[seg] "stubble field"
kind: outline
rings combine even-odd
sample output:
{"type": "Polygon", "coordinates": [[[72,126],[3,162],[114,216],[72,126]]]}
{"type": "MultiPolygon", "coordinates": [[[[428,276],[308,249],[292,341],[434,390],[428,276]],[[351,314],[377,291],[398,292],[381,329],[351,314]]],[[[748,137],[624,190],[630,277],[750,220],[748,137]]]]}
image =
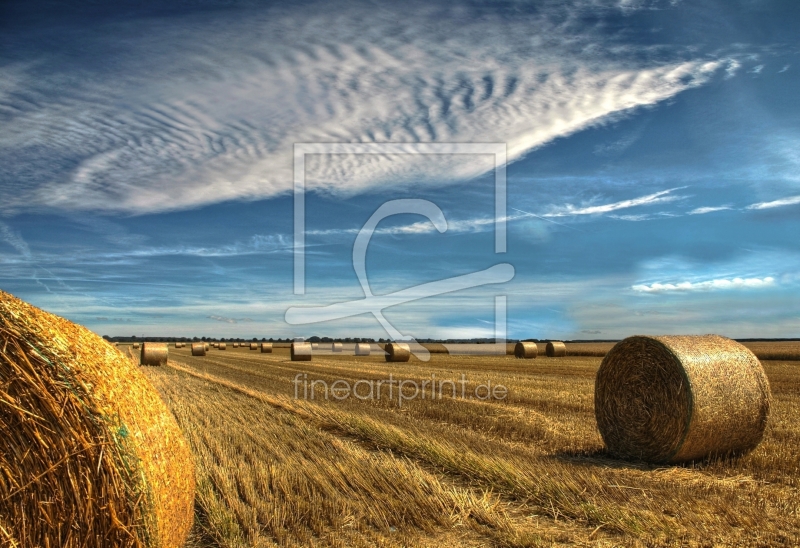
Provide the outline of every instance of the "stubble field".
{"type": "Polygon", "coordinates": [[[197,460],[198,490],[196,523],[192,547],[331,546],[535,546],[566,545],[633,546],[800,545],[800,361],[764,361],[774,399],[770,423],[762,444],[748,456],[677,466],[657,466],[616,460],[605,454],[594,420],[593,383],[601,358],[593,355],[516,361],[513,356],[453,356],[433,353],[430,362],[386,363],[383,356],[317,355],[312,362],[290,362],[288,349],[278,348],[271,354],[232,348],[223,351],[211,349],[205,357],[192,357],[188,349],[171,349],[168,367],[143,368],[177,418],[192,447],[197,460]],[[321,382],[316,384],[314,401],[307,388],[312,381],[374,381],[360,383],[358,397],[325,400],[321,382]],[[397,384],[387,384],[390,373],[395,381],[455,381],[455,396],[449,383],[432,399],[430,390],[412,400],[414,385],[405,383],[401,403],[397,384]],[[505,399],[485,399],[487,382],[509,389],[505,399]]]}

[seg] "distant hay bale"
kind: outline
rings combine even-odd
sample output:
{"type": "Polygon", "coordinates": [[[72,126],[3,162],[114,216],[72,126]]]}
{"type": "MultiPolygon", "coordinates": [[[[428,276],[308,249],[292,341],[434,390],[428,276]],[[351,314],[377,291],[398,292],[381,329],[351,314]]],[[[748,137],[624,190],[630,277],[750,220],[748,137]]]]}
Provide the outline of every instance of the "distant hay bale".
{"type": "Polygon", "coordinates": [[[355,356],[369,356],[371,352],[371,348],[370,344],[366,343],[357,343],[355,347],[355,356]]]}
{"type": "Polygon", "coordinates": [[[301,342],[292,343],[290,351],[291,361],[311,361],[313,352],[312,350],[311,343],[301,342]]]}
{"type": "Polygon", "coordinates": [[[318,350],[319,348],[319,343],[311,343],[312,350],[318,350]]]}
{"type": "Polygon", "coordinates": [[[205,344],[201,343],[192,343],[191,350],[192,356],[206,356],[206,349],[205,344]]]}
{"type": "Polygon", "coordinates": [[[204,345],[205,351],[207,351],[211,348],[210,347],[209,343],[205,343],[204,345]]]}
{"type": "Polygon", "coordinates": [[[737,342],[715,335],[699,336],[634,336],[620,342],[606,355],[597,374],[595,388],[595,413],[601,435],[610,452],[621,457],[663,463],[673,463],[720,455],[745,453],[756,447],[762,438],[769,414],[771,399],[769,384],[761,364],[752,352],[737,342]]]}
{"type": "Polygon", "coordinates": [[[138,343],[133,343],[132,346],[133,349],[138,349],[140,348],[140,344],[138,343]]]}
{"type": "Polygon", "coordinates": [[[411,354],[410,346],[405,343],[399,343],[393,342],[388,344],[384,347],[386,353],[385,357],[387,362],[408,362],[410,358],[411,354]]]}
{"type": "Polygon", "coordinates": [[[259,348],[259,344],[256,342],[251,342],[249,346],[250,350],[258,350],[259,348]]]}
{"type": "Polygon", "coordinates": [[[19,548],[49,547],[54,548],[176,548],[183,545],[193,522],[195,477],[191,452],[173,416],[135,362],[116,348],[103,343],[101,338],[88,330],[59,317],[40,310],[0,290],[0,492],[0,545],[19,548]]]}
{"type": "Polygon", "coordinates": [[[227,347],[226,343],[222,342],[220,344],[219,342],[217,348],[220,350],[226,350],[227,347]]]}
{"type": "Polygon", "coordinates": [[[342,352],[343,348],[343,347],[342,343],[338,342],[334,342],[336,343],[332,343],[332,352],[337,353],[338,353],[342,352]]]}
{"type": "Polygon", "coordinates": [[[514,352],[514,356],[519,359],[535,359],[538,355],[538,345],[534,342],[519,342],[515,344],[514,352]]]}
{"type": "Polygon", "coordinates": [[[234,347],[232,348],[236,348],[240,345],[238,344],[240,343],[234,342],[232,346],[234,347]]]}
{"type": "Polygon", "coordinates": [[[273,351],[273,343],[264,342],[262,343],[261,344],[261,353],[272,353],[273,351]]]}
{"type": "Polygon", "coordinates": [[[142,346],[140,356],[140,365],[145,366],[157,366],[166,365],[168,358],[168,345],[165,343],[144,342],[142,346]]]}
{"type": "Polygon", "coordinates": [[[546,355],[549,357],[566,357],[566,347],[565,343],[558,341],[548,341],[546,347],[546,355]]]}

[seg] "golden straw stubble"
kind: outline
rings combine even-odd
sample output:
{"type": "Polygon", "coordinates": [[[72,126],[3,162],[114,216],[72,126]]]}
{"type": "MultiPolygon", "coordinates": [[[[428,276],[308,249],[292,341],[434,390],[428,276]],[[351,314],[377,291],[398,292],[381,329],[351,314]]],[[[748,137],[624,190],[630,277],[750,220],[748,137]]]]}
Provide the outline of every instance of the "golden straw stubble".
{"type": "Polygon", "coordinates": [[[663,463],[674,463],[721,455],[746,453],[756,447],[763,437],[769,413],[771,397],[768,381],[760,362],[746,347],[734,341],[715,335],[698,336],[634,336],[620,342],[606,355],[597,373],[595,388],[595,411],[598,427],[609,452],[620,457],[663,463]]]}
{"type": "Polygon", "coordinates": [[[0,290],[0,522],[1,546],[71,548],[177,548],[183,545],[193,521],[195,480],[193,458],[177,423],[135,362],[92,332],[65,319],[40,310],[0,290]]]}

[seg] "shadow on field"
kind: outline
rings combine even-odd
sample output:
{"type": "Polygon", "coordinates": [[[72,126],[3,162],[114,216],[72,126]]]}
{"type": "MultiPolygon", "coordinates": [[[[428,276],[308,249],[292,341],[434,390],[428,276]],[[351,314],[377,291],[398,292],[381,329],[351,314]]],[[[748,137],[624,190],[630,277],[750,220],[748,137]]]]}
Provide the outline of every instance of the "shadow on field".
{"type": "Polygon", "coordinates": [[[619,469],[629,469],[645,471],[661,468],[668,465],[662,465],[638,461],[626,460],[616,457],[611,454],[604,448],[600,449],[588,450],[569,450],[559,451],[551,455],[550,458],[573,465],[588,467],[599,467],[619,469]]]}

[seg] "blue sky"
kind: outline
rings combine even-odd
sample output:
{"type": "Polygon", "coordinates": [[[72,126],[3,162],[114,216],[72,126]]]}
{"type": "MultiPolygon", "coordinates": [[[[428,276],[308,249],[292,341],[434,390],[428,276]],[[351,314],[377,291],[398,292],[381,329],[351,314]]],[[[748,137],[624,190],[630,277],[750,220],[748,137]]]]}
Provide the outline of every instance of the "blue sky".
{"type": "Polygon", "coordinates": [[[800,335],[800,39],[800,6],[796,2],[583,0],[568,2],[320,2],[293,3],[189,1],[175,2],[3,2],[0,15],[0,288],[107,335],[232,336],[387,336],[371,314],[306,327],[287,324],[283,315],[292,306],[320,306],[364,297],[351,263],[355,234],[383,202],[413,197],[433,201],[445,214],[449,229],[441,234],[421,216],[403,215],[384,220],[370,243],[366,264],[373,293],[382,294],[507,263],[515,268],[513,280],[394,306],[384,314],[401,332],[424,338],[493,336],[495,295],[507,296],[509,338],[618,338],[637,333],[717,333],[734,337],[791,337],[800,335]],[[494,254],[494,178],[487,156],[317,155],[308,159],[306,177],[306,295],[293,294],[293,145],[315,143],[506,143],[508,252],[494,254]]]}

